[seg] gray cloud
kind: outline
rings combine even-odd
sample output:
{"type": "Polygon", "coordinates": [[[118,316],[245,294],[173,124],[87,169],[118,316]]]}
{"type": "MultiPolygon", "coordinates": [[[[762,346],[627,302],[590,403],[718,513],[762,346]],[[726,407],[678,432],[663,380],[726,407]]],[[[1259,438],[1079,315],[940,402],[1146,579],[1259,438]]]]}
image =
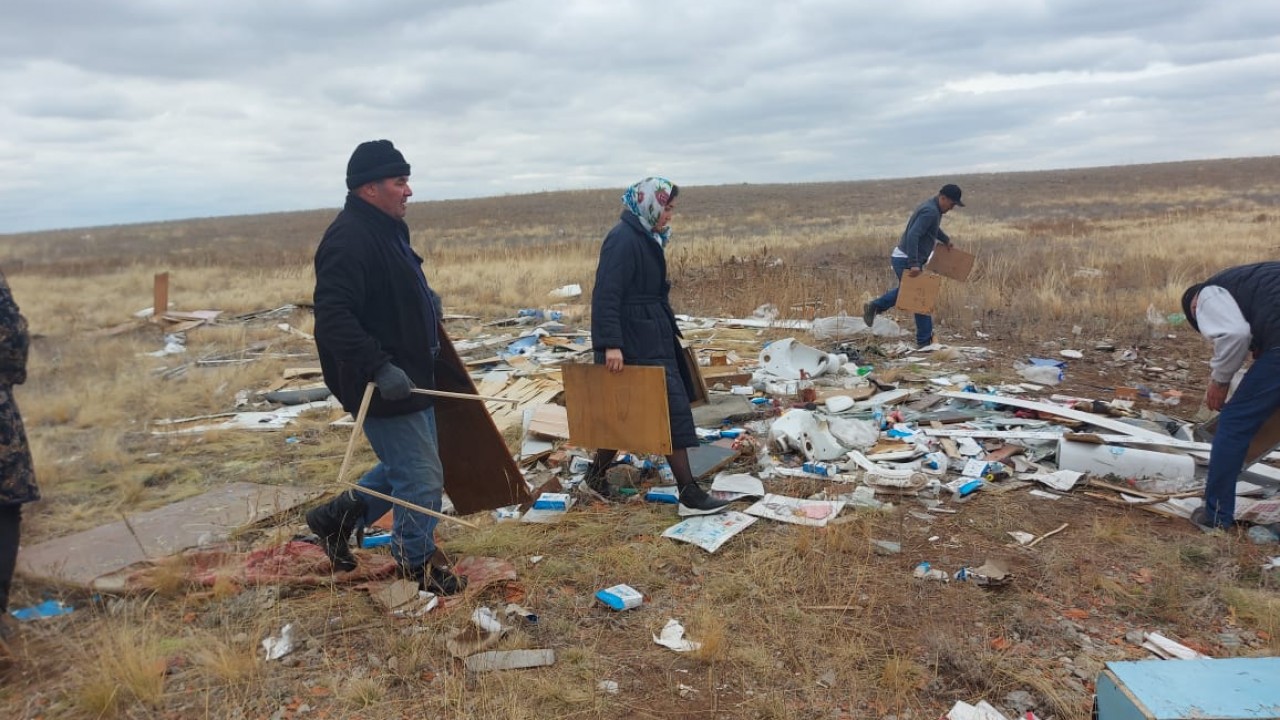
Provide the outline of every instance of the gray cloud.
{"type": "Polygon", "coordinates": [[[1280,153],[1280,9],[1275,0],[1171,0],[1156,6],[1100,0],[977,0],[951,8],[919,0],[888,3],[840,0],[734,3],[719,0],[657,9],[648,3],[399,0],[362,3],[321,0],[286,5],[238,0],[203,3],[52,1],[9,8],[0,31],[0,162],[0,232],[334,206],[340,204],[345,157],[359,140],[388,136],[413,162],[419,199],[625,185],[646,173],[663,172],[685,184],[832,180],[1047,168],[1280,153]]]}

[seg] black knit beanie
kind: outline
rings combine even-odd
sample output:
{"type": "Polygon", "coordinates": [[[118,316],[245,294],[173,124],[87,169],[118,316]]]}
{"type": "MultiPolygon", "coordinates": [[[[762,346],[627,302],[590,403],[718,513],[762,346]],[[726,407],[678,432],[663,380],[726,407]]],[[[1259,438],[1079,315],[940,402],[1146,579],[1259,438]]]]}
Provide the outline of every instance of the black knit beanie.
{"type": "Polygon", "coordinates": [[[410,167],[401,152],[396,149],[390,140],[384,140],[362,142],[355,150],[348,163],[346,181],[347,189],[352,190],[367,183],[392,177],[410,176],[410,167]]]}
{"type": "Polygon", "coordinates": [[[1191,303],[1204,286],[1204,282],[1190,286],[1186,289],[1182,295],[1181,304],[1184,316],[1193,329],[1199,332],[1198,323],[1191,308],[1191,303]]]}

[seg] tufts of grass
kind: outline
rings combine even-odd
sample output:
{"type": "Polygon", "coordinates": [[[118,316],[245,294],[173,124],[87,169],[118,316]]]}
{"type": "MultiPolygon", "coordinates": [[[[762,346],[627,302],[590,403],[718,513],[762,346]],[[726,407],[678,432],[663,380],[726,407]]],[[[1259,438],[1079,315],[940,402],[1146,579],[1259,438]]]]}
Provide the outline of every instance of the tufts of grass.
{"type": "Polygon", "coordinates": [[[73,704],[93,717],[114,717],[134,706],[152,707],[157,705],[164,693],[166,658],[159,640],[151,634],[145,624],[122,624],[114,623],[103,628],[92,642],[95,661],[87,666],[82,682],[71,690],[73,704]]]}

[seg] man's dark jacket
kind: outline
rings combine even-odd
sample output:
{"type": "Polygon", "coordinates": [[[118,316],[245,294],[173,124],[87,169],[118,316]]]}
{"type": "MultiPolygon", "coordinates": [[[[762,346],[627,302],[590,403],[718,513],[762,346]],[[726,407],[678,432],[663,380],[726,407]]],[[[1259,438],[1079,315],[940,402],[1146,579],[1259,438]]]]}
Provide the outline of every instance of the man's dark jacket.
{"type": "Polygon", "coordinates": [[[922,268],[932,252],[937,241],[950,245],[950,238],[940,227],[943,214],[936,196],[924,201],[915,209],[899,242],[898,247],[907,256],[909,268],[922,268]]]}
{"type": "MultiPolygon", "coordinates": [[[[379,368],[390,361],[406,372],[417,388],[435,388],[435,363],[431,346],[432,336],[438,326],[438,298],[427,288],[431,302],[424,302],[419,268],[423,259],[407,247],[409,232],[406,223],[349,194],[345,205],[325,233],[315,254],[315,336],[325,383],[348,412],[357,413],[366,386],[379,368]]],[[[370,416],[394,416],[422,410],[433,405],[430,396],[415,394],[401,401],[386,401],[375,391],[368,411],[370,416]]]]}

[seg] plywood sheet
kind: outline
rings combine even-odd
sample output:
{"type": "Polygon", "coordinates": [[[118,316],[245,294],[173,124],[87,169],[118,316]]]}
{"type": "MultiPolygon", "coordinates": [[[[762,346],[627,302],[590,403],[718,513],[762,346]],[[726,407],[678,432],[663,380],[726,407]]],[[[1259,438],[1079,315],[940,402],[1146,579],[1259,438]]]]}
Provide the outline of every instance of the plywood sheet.
{"type": "Polygon", "coordinates": [[[672,447],[664,369],[660,367],[628,365],[619,373],[611,373],[604,365],[588,364],[570,364],[562,366],[565,397],[571,442],[579,447],[625,449],[641,453],[671,454],[672,447]]]}
{"type": "Polygon", "coordinates": [[[135,564],[168,556],[199,545],[224,541],[236,530],[292,508],[320,495],[322,489],[266,485],[239,482],[212,489],[203,494],[146,512],[127,516],[128,522],[122,519],[96,528],[31,546],[22,547],[18,559],[18,572],[30,578],[91,588],[98,578],[118,572],[135,564]]]}
{"type": "Polygon", "coordinates": [[[929,314],[933,311],[940,293],[942,276],[929,272],[923,272],[913,277],[904,272],[902,277],[896,304],[897,308],[904,311],[923,314],[929,314]]]}
{"type": "Polygon", "coordinates": [[[693,394],[689,399],[691,407],[699,407],[708,403],[708,390],[698,362],[697,352],[691,347],[682,343],[682,348],[685,355],[686,363],[692,380],[693,394]]]}
{"type": "Polygon", "coordinates": [[[551,404],[542,404],[533,408],[533,415],[529,427],[529,432],[539,436],[560,439],[568,439],[569,433],[566,409],[562,406],[551,404]]]}
{"type": "Polygon", "coordinates": [[[926,269],[948,278],[959,281],[966,281],[971,273],[975,260],[975,255],[962,250],[939,243],[935,247],[931,258],[927,264],[926,269]]]}
{"type": "MultiPolygon", "coordinates": [[[[445,489],[459,516],[525,502],[529,497],[527,486],[485,404],[475,400],[436,398],[435,405],[440,457],[444,472],[445,489]]],[[[476,388],[442,326],[439,331],[441,350],[437,362],[436,383],[439,390],[477,395],[476,388]]],[[[515,424],[522,421],[522,411],[513,411],[515,424]]]]}

